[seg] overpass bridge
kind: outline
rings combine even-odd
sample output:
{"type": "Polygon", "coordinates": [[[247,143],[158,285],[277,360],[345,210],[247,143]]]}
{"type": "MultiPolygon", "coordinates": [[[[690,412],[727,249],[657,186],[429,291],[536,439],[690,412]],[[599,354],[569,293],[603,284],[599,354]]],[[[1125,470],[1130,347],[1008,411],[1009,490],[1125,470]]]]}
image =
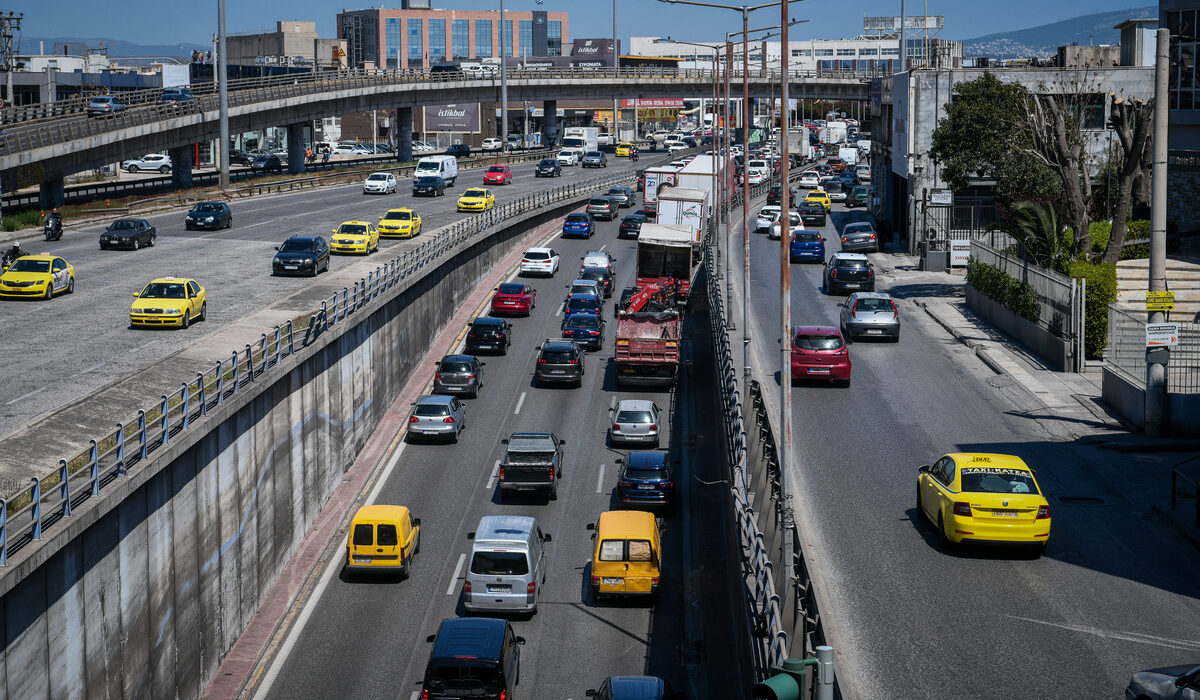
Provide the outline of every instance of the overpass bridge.
{"type": "MultiPolygon", "coordinates": [[[[39,203],[43,209],[61,204],[64,176],[148,152],[171,151],[176,186],[190,187],[193,144],[218,139],[218,97],[211,83],[193,102],[157,105],[155,91],[139,91],[128,110],[105,118],[87,118],[84,98],[4,113],[4,121],[18,121],[0,136],[0,170],[26,184],[41,183],[39,203]]],[[[282,126],[289,128],[289,168],[303,169],[302,129],[315,120],[371,110],[393,111],[398,127],[398,160],[411,160],[412,109],[420,106],[500,101],[500,75],[486,77],[415,70],[359,70],[269,77],[231,81],[229,88],[230,132],[247,132],[282,126]]],[[[713,71],[652,68],[613,69],[513,69],[508,76],[508,101],[543,101],[546,115],[556,115],[557,100],[601,100],[663,97],[700,98],[712,95],[713,71]]],[[[834,100],[865,100],[869,98],[869,72],[790,72],[790,89],[795,97],[834,100]]],[[[782,76],[779,71],[759,70],[747,74],[751,98],[778,96],[782,76]]],[[[558,134],[553,117],[546,123],[547,137],[558,134]]],[[[736,84],[743,80],[737,69],[730,78],[736,84]]]]}

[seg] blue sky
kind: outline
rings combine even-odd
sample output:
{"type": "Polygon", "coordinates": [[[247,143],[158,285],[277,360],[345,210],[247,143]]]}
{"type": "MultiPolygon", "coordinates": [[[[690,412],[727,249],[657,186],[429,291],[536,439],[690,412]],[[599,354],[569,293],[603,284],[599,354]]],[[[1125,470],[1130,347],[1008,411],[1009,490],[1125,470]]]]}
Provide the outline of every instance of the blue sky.
{"type": "MultiPolygon", "coordinates": [[[[30,36],[106,37],[145,44],[206,43],[216,27],[216,0],[16,0],[6,8],[24,13],[23,34],[30,36]]],[[[961,39],[1041,25],[1085,14],[1156,4],[1147,0],[927,0],[929,14],[944,14],[947,23],[941,37],[961,39]]],[[[711,40],[721,37],[740,20],[735,12],[663,4],[654,0],[618,0],[619,32],[623,38],[632,35],[669,35],[676,39],[711,40]]],[[[273,29],[275,20],[316,20],[322,37],[335,35],[335,14],[343,8],[379,6],[375,0],[344,0],[329,2],[313,0],[227,0],[227,21],[229,32],[252,32],[273,29]]],[[[900,0],[860,0],[854,4],[840,0],[807,0],[791,5],[793,17],[810,18],[810,22],[792,28],[794,38],[842,38],[860,34],[863,16],[899,15],[900,0]]],[[[569,12],[571,38],[603,36],[611,33],[611,2],[588,0],[546,0],[539,6],[532,0],[507,0],[505,8],[515,10],[543,9],[569,12]]],[[[498,0],[432,0],[436,9],[497,9],[498,0]]],[[[780,13],[775,7],[752,14],[752,27],[776,24],[780,13]]],[[[920,14],[923,0],[908,0],[909,14],[920,14]]],[[[399,1],[382,3],[385,7],[399,6],[399,1]]]]}

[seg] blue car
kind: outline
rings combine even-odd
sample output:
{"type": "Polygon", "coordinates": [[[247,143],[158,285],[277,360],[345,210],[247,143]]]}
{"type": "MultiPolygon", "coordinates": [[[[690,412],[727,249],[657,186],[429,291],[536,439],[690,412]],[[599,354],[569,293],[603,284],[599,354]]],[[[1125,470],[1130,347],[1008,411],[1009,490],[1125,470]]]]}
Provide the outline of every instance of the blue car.
{"type": "Polygon", "coordinates": [[[563,337],[573,340],[585,348],[598,350],[603,349],[605,322],[598,314],[586,313],[575,313],[562,322],[561,331],[563,337]]]}
{"type": "Polygon", "coordinates": [[[573,315],[584,314],[594,314],[598,315],[602,313],[602,302],[597,296],[590,294],[571,294],[566,299],[563,310],[564,316],[564,327],[573,315]]]}
{"type": "Polygon", "coordinates": [[[818,232],[802,230],[793,232],[789,247],[789,258],[791,263],[806,261],[824,262],[825,254],[824,238],[818,232]]]}
{"type": "Polygon", "coordinates": [[[644,451],[629,453],[622,466],[617,485],[617,499],[619,504],[629,507],[664,507],[670,510],[674,504],[674,490],[670,464],[665,453],[644,451]]]}
{"type": "Polygon", "coordinates": [[[594,234],[594,224],[590,215],[583,212],[576,212],[567,215],[563,225],[562,234],[563,237],[572,236],[581,236],[589,239],[594,234]]]}

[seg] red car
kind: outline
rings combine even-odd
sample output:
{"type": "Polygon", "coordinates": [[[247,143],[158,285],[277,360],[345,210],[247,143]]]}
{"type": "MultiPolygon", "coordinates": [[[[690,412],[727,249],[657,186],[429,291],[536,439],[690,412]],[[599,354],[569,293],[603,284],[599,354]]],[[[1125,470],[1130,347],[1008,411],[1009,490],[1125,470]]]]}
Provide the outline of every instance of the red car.
{"type": "Polygon", "coordinates": [[[494,165],[488,167],[485,173],[484,180],[484,184],[511,184],[512,180],[512,172],[509,166],[505,165],[494,165]]]}
{"type": "Polygon", "coordinates": [[[529,284],[515,283],[503,283],[498,286],[492,301],[491,308],[492,314],[521,314],[528,316],[535,305],[536,292],[529,284]]]}
{"type": "Polygon", "coordinates": [[[850,385],[851,371],[851,364],[845,341],[839,329],[835,327],[813,326],[797,326],[794,332],[791,353],[791,377],[793,385],[802,380],[818,380],[834,382],[844,387],[850,385]]]}

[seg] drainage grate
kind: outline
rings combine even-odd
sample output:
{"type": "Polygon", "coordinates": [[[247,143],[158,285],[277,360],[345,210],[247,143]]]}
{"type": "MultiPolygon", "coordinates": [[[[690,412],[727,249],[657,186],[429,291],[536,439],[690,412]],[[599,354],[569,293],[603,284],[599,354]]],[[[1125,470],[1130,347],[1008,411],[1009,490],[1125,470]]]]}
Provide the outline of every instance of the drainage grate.
{"type": "Polygon", "coordinates": [[[1092,507],[1105,505],[1104,500],[1098,497],[1092,496],[1060,496],[1056,498],[1061,505],[1075,506],[1092,507]]]}

